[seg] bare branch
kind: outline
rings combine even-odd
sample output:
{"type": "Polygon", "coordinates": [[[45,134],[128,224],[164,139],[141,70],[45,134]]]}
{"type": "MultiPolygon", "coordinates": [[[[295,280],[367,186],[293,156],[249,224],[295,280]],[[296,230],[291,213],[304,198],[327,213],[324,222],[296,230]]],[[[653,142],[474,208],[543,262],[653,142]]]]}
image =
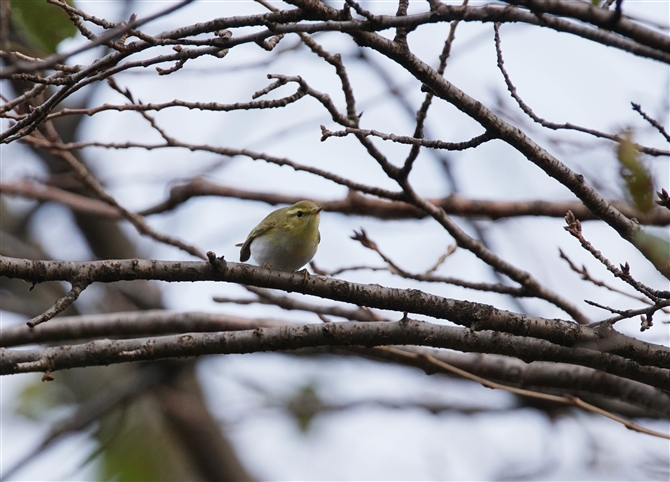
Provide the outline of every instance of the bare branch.
{"type": "Polygon", "coordinates": [[[173,139],[173,144],[145,144],[129,142],[124,144],[92,142],[76,142],[64,144],[31,139],[31,143],[40,147],[51,148],[59,150],[73,150],[92,146],[118,149],[141,148],[149,150],[179,147],[193,151],[209,152],[229,157],[242,156],[248,157],[254,160],[262,160],[280,166],[288,166],[297,171],[302,171],[311,173],[356,191],[392,200],[403,200],[405,195],[401,192],[394,192],[352,181],[343,177],[321,169],[301,164],[286,158],[282,158],[245,149],[237,149],[185,143],[173,139]]]}
{"type": "MultiPolygon", "coordinates": [[[[617,231],[619,235],[639,248],[640,243],[637,235],[640,230],[639,225],[625,216],[586,183],[583,176],[576,173],[534,142],[524,134],[495,115],[481,104],[447,81],[429,66],[412,54],[398,49],[393,43],[375,33],[359,32],[351,34],[359,44],[365,45],[393,59],[419,80],[430,87],[437,96],[449,102],[478,122],[487,130],[516,149],[528,159],[573,192],[584,204],[590,210],[617,231]]],[[[655,265],[656,269],[662,269],[655,265]]]]}
{"type": "MultiPolygon", "coordinates": [[[[298,90],[294,94],[279,99],[250,102],[243,102],[231,104],[222,104],[214,102],[188,102],[176,99],[171,101],[158,104],[156,103],[128,104],[122,105],[104,104],[98,107],[82,109],[69,109],[65,108],[51,114],[46,119],[52,119],[64,116],[73,115],[86,115],[90,116],[100,112],[109,111],[136,111],[140,112],[145,111],[159,111],[174,107],[183,107],[191,110],[214,111],[226,112],[240,110],[265,109],[284,107],[299,100],[308,93],[299,86],[298,90]]],[[[292,80],[288,79],[286,80],[278,81],[271,85],[274,89],[292,80]]],[[[259,93],[257,92],[252,97],[257,98],[259,93]]]]}
{"type": "Polygon", "coordinates": [[[107,203],[100,200],[73,193],[57,187],[39,184],[32,182],[19,180],[10,183],[0,182],[0,193],[11,195],[19,196],[40,201],[51,201],[60,203],[69,207],[74,211],[91,214],[108,219],[123,219],[120,211],[107,203]]]}
{"type": "MultiPolygon", "coordinates": [[[[511,387],[490,381],[453,366],[435,358],[430,355],[417,355],[413,353],[409,353],[406,355],[411,357],[422,356],[429,362],[440,367],[444,370],[454,374],[479,383],[488,388],[504,390],[517,395],[572,405],[577,406],[591,412],[604,416],[622,424],[632,430],[661,438],[665,438],[670,440],[670,435],[645,428],[585,402],[576,397],[570,396],[559,396],[547,394],[520,388],[511,387]]],[[[393,348],[386,348],[399,352],[401,351],[393,348]]]]}
{"type": "Polygon", "coordinates": [[[440,256],[436,262],[423,274],[429,275],[435,272],[446,260],[450,256],[456,251],[458,247],[457,244],[451,244],[447,249],[444,254],[440,256]]]}
{"type": "Polygon", "coordinates": [[[216,313],[192,312],[172,312],[164,310],[148,310],[139,312],[124,312],[62,317],[57,318],[48,324],[29,329],[22,325],[13,326],[0,330],[0,347],[7,347],[70,340],[109,337],[134,337],[189,332],[205,332],[247,330],[262,326],[284,326],[287,322],[269,319],[252,319],[216,313]]]}
{"type": "MultiPolygon", "coordinates": [[[[433,97],[432,92],[428,91],[420,108],[416,115],[416,123],[413,138],[424,138],[424,129],[428,111],[432,103],[433,97]]],[[[439,58],[439,65],[437,71],[442,76],[446,68],[448,58],[451,52],[451,47],[455,38],[455,34],[459,21],[456,20],[451,23],[448,37],[445,42],[439,58]]],[[[407,178],[420,151],[420,145],[414,144],[407,157],[401,170],[401,177],[407,178]]],[[[462,144],[465,148],[472,147],[471,143],[479,144],[488,140],[488,131],[482,135],[462,144]]],[[[405,45],[405,49],[409,50],[406,40],[406,29],[403,29],[405,45]]],[[[466,7],[469,0],[463,0],[462,6],[466,7]]]]}
{"type": "MultiPolygon", "coordinates": [[[[309,312],[317,314],[335,316],[354,321],[388,321],[371,310],[363,307],[359,307],[355,309],[346,308],[338,306],[326,306],[309,303],[285,296],[281,296],[273,293],[269,290],[250,286],[244,288],[258,296],[258,303],[270,304],[286,310],[296,310],[309,312]]],[[[214,301],[219,301],[215,296],[214,301]]]]}
{"type": "Polygon", "coordinates": [[[405,345],[392,347],[381,347],[370,349],[348,348],[347,351],[352,351],[363,355],[401,363],[410,363],[430,375],[438,371],[444,373],[451,373],[425,359],[424,354],[471,373],[492,381],[497,381],[509,386],[520,387],[530,387],[539,391],[580,394],[592,393],[615,398],[621,401],[661,415],[670,412],[670,395],[660,390],[629,380],[600,372],[586,367],[550,362],[537,362],[527,363],[514,358],[494,354],[470,353],[405,345]],[[406,357],[407,351],[419,356],[414,358],[406,357]],[[396,349],[402,350],[403,354],[396,354],[396,349]]]}
{"type": "Polygon", "coordinates": [[[581,229],[581,223],[577,220],[572,212],[568,211],[565,217],[567,225],[563,228],[567,231],[574,237],[578,239],[583,248],[593,255],[599,261],[615,276],[623,280],[639,292],[650,298],[654,302],[670,298],[670,291],[659,291],[646,286],[633,278],[630,274],[630,268],[628,263],[621,265],[621,269],[617,268],[584,238],[581,229]]]}
{"type": "MultiPolygon", "coordinates": [[[[662,414],[668,411],[667,395],[644,385],[587,368],[553,363],[534,362],[530,365],[511,358],[494,355],[477,355],[427,349],[418,347],[402,346],[403,353],[429,354],[433,357],[489,379],[498,380],[516,386],[550,387],[573,391],[590,392],[616,397],[626,402],[662,414]]],[[[96,337],[115,336],[130,336],[173,333],[213,332],[235,330],[247,330],[260,326],[290,326],[290,323],[277,320],[250,319],[220,314],[211,314],[194,312],[176,313],[158,310],[139,313],[135,312],[69,317],[61,317],[48,324],[30,330],[22,326],[7,328],[0,332],[3,347],[10,346],[96,337]]],[[[386,359],[406,364],[409,360],[404,356],[399,358],[383,348],[370,350],[349,349],[364,356],[386,359]]],[[[419,358],[410,363],[429,373],[434,371],[419,358]]]]}
{"type": "MultiPolygon", "coordinates": [[[[260,41],[283,33],[312,33],[322,31],[345,31],[354,34],[371,30],[381,30],[391,27],[411,28],[422,24],[443,21],[442,15],[447,15],[448,19],[502,21],[501,16],[510,21],[522,19],[534,24],[539,23],[535,15],[515,10],[497,8],[473,9],[469,7],[448,7],[443,5],[429,13],[409,16],[375,16],[373,20],[351,20],[339,21],[339,12],[333,9],[320,8],[318,14],[327,13],[325,22],[304,24],[294,23],[301,19],[302,12],[298,10],[272,12],[268,14],[230,19],[220,19],[162,33],[150,41],[142,40],[129,44],[71,75],[68,80],[69,84],[55,93],[45,102],[20,121],[9,127],[0,137],[0,141],[7,142],[18,139],[32,132],[61,100],[88,84],[134,66],[148,65],[168,61],[183,62],[187,59],[205,55],[221,56],[237,45],[260,41]],[[162,56],[135,63],[130,62],[123,66],[111,67],[130,55],[147,49],[168,39],[178,39],[207,32],[217,32],[223,29],[251,25],[272,25],[272,30],[268,29],[253,34],[227,39],[216,38],[206,42],[210,47],[199,49],[180,49],[171,56],[162,56]],[[290,23],[282,26],[281,21],[290,23]],[[467,19],[463,17],[473,12],[467,19]]],[[[581,29],[554,21],[548,24],[553,28],[579,33],[586,38],[623,48],[633,53],[664,60],[663,51],[637,44],[626,44],[626,39],[614,39],[606,32],[595,33],[591,28],[581,29]]],[[[651,30],[636,26],[635,32],[642,38],[660,36],[651,30]]],[[[15,67],[0,71],[0,77],[10,77],[16,73],[15,67]]],[[[34,62],[18,69],[24,73],[26,68],[37,69],[34,62]]],[[[133,26],[132,22],[123,27],[123,33],[133,26]]],[[[55,59],[57,63],[64,61],[60,57],[55,59]]],[[[189,42],[182,40],[173,44],[189,42]]]]}
{"type": "MultiPolygon", "coordinates": [[[[493,219],[492,220],[523,216],[543,216],[564,218],[566,212],[570,210],[583,221],[599,219],[579,201],[544,201],[540,200],[520,201],[496,201],[464,198],[457,195],[452,195],[442,198],[428,199],[429,202],[442,208],[447,214],[467,217],[493,219]]],[[[265,202],[271,205],[294,204],[305,197],[300,195],[290,195],[248,191],[216,184],[201,178],[195,178],[172,188],[168,199],[154,207],[143,210],[139,213],[145,216],[170,210],[193,197],[202,196],[217,196],[265,202]]],[[[364,216],[370,216],[382,219],[423,219],[429,214],[405,202],[391,202],[358,195],[355,191],[350,191],[345,199],[333,201],[327,200],[315,200],[325,211],[364,216]]],[[[670,212],[662,209],[656,209],[646,213],[642,213],[628,203],[613,201],[612,205],[628,216],[636,218],[642,224],[665,226],[670,224],[670,212]]],[[[391,198],[379,192],[381,198],[393,199],[399,197],[395,192],[391,198]]],[[[13,192],[11,185],[6,188],[8,192],[13,192]]],[[[4,184],[0,184],[1,192],[4,184]]]]}
{"type": "MultiPolygon", "coordinates": [[[[440,282],[475,290],[506,294],[517,297],[531,297],[533,296],[528,289],[509,286],[500,283],[494,284],[489,283],[471,282],[452,277],[434,276],[429,272],[422,274],[414,274],[407,271],[398,266],[395,262],[383,253],[373,241],[369,239],[365,230],[361,228],[360,232],[355,231],[351,239],[360,242],[363,246],[376,252],[389,265],[389,271],[404,278],[427,282],[440,282]]],[[[458,245],[453,245],[454,249],[458,245]]]]}
{"type": "MultiPolygon", "coordinates": [[[[670,135],[665,129],[659,122],[652,118],[644,112],[639,104],[631,103],[632,108],[637,112],[650,124],[657,129],[666,140],[670,143],[670,135]]],[[[636,145],[636,148],[640,149],[636,145]]]]}
{"type": "Polygon", "coordinates": [[[250,265],[221,261],[216,267],[210,262],[172,262],[152,260],[113,260],[86,262],[52,261],[37,261],[0,256],[0,276],[22,279],[29,282],[62,281],[78,280],[89,283],[98,282],[108,283],[125,280],[148,279],[160,281],[222,281],[301,293],[362,306],[400,312],[414,313],[447,320],[475,331],[493,330],[521,336],[542,339],[563,346],[591,343],[606,350],[645,364],[670,367],[670,348],[641,341],[619,334],[611,326],[603,325],[593,328],[562,320],[534,317],[497,309],[490,305],[446,298],[410,289],[387,288],[377,285],[367,285],[319,276],[311,276],[298,272],[284,272],[250,265]]]}
{"type": "Polygon", "coordinates": [[[331,137],[345,137],[350,134],[355,134],[365,136],[372,136],[402,144],[454,151],[460,151],[476,147],[494,138],[487,133],[482,134],[467,141],[457,143],[447,142],[436,140],[431,141],[416,137],[400,136],[393,134],[386,134],[378,131],[353,128],[347,128],[343,130],[334,132],[328,130],[322,124],[321,129],[322,133],[321,142],[331,137]]]}
{"type": "MultiPolygon", "coordinates": [[[[129,221],[140,233],[150,237],[159,242],[174,246],[202,259],[207,259],[200,250],[181,241],[173,237],[158,233],[146,223],[143,217],[138,214],[130,212],[124,208],[111,196],[107,193],[103,187],[88,170],[85,165],[70,152],[68,151],[50,147],[50,152],[55,156],[64,161],[73,170],[80,180],[96,194],[100,199],[119,211],[125,219],[129,221]]],[[[55,140],[55,144],[59,144],[60,140],[56,131],[51,124],[47,123],[49,134],[55,140]]],[[[38,139],[31,137],[30,141],[35,144],[41,144],[38,139]]],[[[38,138],[43,138],[40,134],[38,138]]]]}
{"type": "Polygon", "coordinates": [[[84,366],[93,366],[168,358],[284,350],[324,346],[369,346],[406,344],[467,351],[494,353],[525,359],[576,364],[600,370],[662,389],[667,387],[667,381],[670,377],[670,369],[644,365],[620,356],[591,349],[559,346],[546,341],[501,333],[485,332],[474,333],[468,329],[438,325],[406,319],[398,322],[335,322],[312,325],[275,327],[233,332],[197,333],[126,340],[98,340],[78,345],[67,345],[49,348],[20,350],[0,348],[0,374],[53,371],[84,366]]]}
{"type": "Polygon", "coordinates": [[[621,15],[620,6],[614,12],[597,8],[587,3],[566,2],[559,0],[506,0],[508,3],[525,6],[532,12],[536,14],[548,13],[553,15],[570,17],[596,26],[600,28],[610,30],[646,46],[666,52],[670,51],[670,39],[655,31],[635,23],[621,15]]]}
{"type": "MultiPolygon", "coordinates": [[[[576,131],[588,134],[598,138],[602,138],[610,140],[614,142],[621,143],[624,139],[622,136],[610,134],[568,123],[561,124],[548,121],[536,115],[530,107],[521,99],[504,66],[501,47],[501,43],[499,31],[500,24],[494,24],[495,42],[497,57],[497,64],[504,78],[508,90],[511,95],[525,114],[535,122],[546,128],[554,130],[559,130],[563,129],[576,131]]],[[[634,144],[635,148],[639,151],[652,156],[670,156],[670,151],[634,144]]]]}
{"type": "Polygon", "coordinates": [[[585,267],[578,268],[559,247],[560,258],[565,260],[573,271],[581,275],[582,279],[591,283],[596,286],[605,288],[608,290],[642,302],[646,304],[652,304],[648,297],[640,297],[616,288],[600,280],[593,278],[585,267]]]}
{"type": "Polygon", "coordinates": [[[88,285],[87,283],[83,283],[73,282],[71,289],[67,294],[55,302],[55,303],[50,309],[38,316],[33,318],[26,323],[29,328],[33,328],[38,325],[51,319],[69,307],[73,302],[77,300],[80,295],[88,285]]]}
{"type": "MultiPolygon", "coordinates": [[[[123,24],[104,33],[91,42],[68,53],[64,54],[54,54],[45,59],[38,62],[23,63],[18,62],[9,67],[4,67],[0,74],[0,78],[6,78],[17,72],[27,72],[41,70],[47,70],[58,64],[62,63],[69,58],[80,53],[106,43],[115,38],[132,31],[136,27],[140,26],[184,7],[194,0],[183,0],[163,10],[142,19],[136,20],[123,24]]],[[[56,0],[51,0],[51,2],[64,8],[70,7],[64,2],[60,2],[56,0]]]]}
{"type": "MultiPolygon", "coordinates": [[[[467,199],[457,195],[451,195],[444,198],[429,199],[428,201],[442,208],[447,214],[466,217],[489,219],[493,220],[526,216],[564,217],[566,212],[570,209],[582,222],[597,219],[581,202],[532,200],[528,201],[497,201],[474,199],[467,199]]],[[[205,179],[198,177],[172,187],[168,199],[154,206],[138,212],[143,217],[172,210],[194,197],[209,196],[216,196],[264,202],[271,205],[291,205],[305,198],[305,195],[290,195],[251,191],[215,184],[205,179]]],[[[43,185],[28,181],[0,182],[0,193],[19,196],[40,201],[53,201],[66,205],[75,211],[87,213],[109,219],[123,219],[118,210],[99,200],[73,193],[54,186],[43,185]]],[[[313,200],[327,211],[353,215],[375,217],[381,219],[424,219],[428,214],[409,204],[402,202],[391,202],[358,195],[355,191],[351,191],[346,197],[340,200],[313,200]]],[[[656,209],[644,214],[627,203],[614,201],[612,205],[628,216],[636,218],[641,224],[648,225],[666,226],[670,224],[670,210],[656,209]]]]}
{"type": "Polygon", "coordinates": [[[346,100],[348,124],[357,125],[358,119],[358,114],[356,110],[356,102],[352,86],[345,68],[340,54],[333,55],[328,52],[308,35],[301,32],[299,35],[303,43],[309,47],[312,51],[331,65],[335,67],[336,73],[340,79],[343,93],[346,100]]]}

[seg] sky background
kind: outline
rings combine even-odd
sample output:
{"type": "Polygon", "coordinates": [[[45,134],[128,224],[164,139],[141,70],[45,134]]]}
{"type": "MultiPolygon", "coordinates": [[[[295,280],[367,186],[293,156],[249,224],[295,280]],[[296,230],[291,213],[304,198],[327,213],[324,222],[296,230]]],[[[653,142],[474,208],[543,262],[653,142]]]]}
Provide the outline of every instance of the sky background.
{"type": "MultiPolygon", "coordinates": [[[[310,358],[273,354],[201,358],[197,370],[210,407],[250,472],[265,480],[668,480],[670,443],[634,432],[608,420],[570,409],[553,420],[531,408],[514,410],[514,397],[447,377],[428,377],[418,370],[345,357],[310,358]],[[412,404],[428,401],[484,410],[468,416],[456,411],[434,415],[421,408],[395,410],[370,404],[317,417],[306,433],[277,403],[312,383],[322,398],[330,403],[389,401],[412,404]]],[[[546,29],[509,24],[500,27],[506,68],[521,96],[539,116],[554,122],[568,122],[614,133],[630,127],[641,144],[668,149],[662,138],[629,108],[632,101],[668,127],[669,73],[666,65],[546,29]]],[[[261,151],[387,189],[396,188],[352,136],[321,141],[320,124],[337,131],[337,127],[313,99],[305,98],[283,109],[221,113],[170,109],[154,114],[160,126],[182,141],[261,151]]],[[[138,211],[164,200],[172,184],[199,175],[225,186],[326,200],[343,199],[347,190],[319,177],[244,158],[229,158],[183,150],[109,150],[92,148],[84,151],[87,163],[122,206],[138,211]]],[[[330,94],[339,108],[345,106],[334,70],[304,48],[279,55],[270,65],[253,66],[273,58],[255,45],[233,49],[224,59],[204,58],[189,62],[184,70],[160,78],[152,68],[114,77],[144,103],[173,100],[231,103],[250,101],[252,93],[270,84],[265,74],[301,75],[313,88],[330,94]]],[[[515,124],[610,199],[622,198],[614,144],[575,133],[544,131],[524,116],[508,95],[496,62],[492,24],[460,23],[445,76],[453,84],[515,124]]],[[[594,276],[624,289],[563,230],[563,219],[523,218],[481,224],[496,253],[572,301],[595,321],[608,315],[580,301],[588,299],[617,308],[639,307],[631,300],[581,281],[558,256],[559,248],[594,276]]],[[[322,242],[314,262],[327,271],[360,264],[382,266],[376,255],[348,237],[361,226],[397,264],[415,273],[427,270],[453,240],[434,220],[388,221],[323,212],[321,222],[322,242]]],[[[490,142],[479,148],[447,154],[461,195],[475,199],[508,200],[573,200],[570,192],[502,142],[490,142]]],[[[153,228],[236,261],[239,255],[235,246],[273,207],[261,203],[219,198],[197,198],[171,212],[148,218],[153,228]]],[[[356,94],[362,127],[411,136],[415,122],[388,92],[388,86],[357,54],[357,46],[345,35],[328,33],[314,37],[330,52],[341,52],[356,94]]],[[[177,311],[195,310],[319,323],[315,316],[261,305],[244,306],[213,303],[212,296],[250,297],[241,286],[218,283],[161,284],[166,306],[177,311]]],[[[18,393],[39,378],[39,373],[0,378],[0,465],[6,470],[44,438],[50,425],[16,415],[18,393]]],[[[96,461],[85,463],[98,446],[88,433],[68,437],[16,475],[16,480],[90,480],[96,478],[96,461]]],[[[83,260],[94,257],[76,231],[69,210],[54,204],[41,208],[30,229],[54,259],[83,260]]],[[[668,289],[668,283],[636,250],[602,223],[586,222],[583,234],[615,264],[630,262],[634,277],[656,289],[668,289]]],[[[137,113],[101,113],[86,121],[79,140],[161,142],[158,136],[137,113]]],[[[417,288],[446,297],[491,303],[502,309],[519,310],[509,298],[440,284],[428,285],[369,270],[340,274],[346,280],[394,287],[417,288]]],[[[264,12],[255,2],[200,1],[145,27],[149,34],[218,17],[264,12]]],[[[481,128],[450,105],[435,100],[427,122],[430,139],[461,142],[481,133],[481,128]]],[[[409,180],[423,197],[443,197],[454,190],[434,156],[423,150],[409,180]]],[[[2,181],[47,174],[25,146],[15,143],[0,149],[2,181]]],[[[408,37],[413,52],[435,67],[449,24],[423,26],[408,37]]],[[[495,282],[492,272],[464,250],[458,250],[437,273],[475,281],[495,282]]],[[[369,56],[390,76],[416,110],[423,99],[419,84],[400,68],[368,50],[369,56]]],[[[670,22],[669,2],[625,1],[624,13],[667,27],[670,22]]],[[[637,319],[618,323],[619,331],[656,343],[669,344],[670,326],[658,320],[652,329],[640,334],[637,319]]],[[[125,227],[148,259],[191,259],[185,253],[140,237],[125,227]]],[[[118,21],[120,2],[77,2],[77,6],[96,16],[118,21]]],[[[568,318],[558,308],[538,300],[521,300],[522,308],[535,316],[568,318]]],[[[667,158],[647,158],[658,190],[670,186],[667,158]]],[[[376,139],[374,143],[398,165],[410,149],[376,139]]],[[[97,89],[92,104],[126,102],[121,96],[105,86],[97,89]]],[[[167,2],[137,2],[133,10],[141,17],[165,8],[167,2]]],[[[361,2],[375,13],[395,13],[396,2],[361,2]]],[[[83,311],[95,305],[96,291],[89,288],[79,300],[83,311]]],[[[3,328],[26,320],[2,310],[0,322],[3,328]]],[[[7,199],[11,209],[31,209],[32,201],[7,199]]],[[[97,50],[71,58],[72,63],[89,63],[97,50]]],[[[667,432],[668,422],[642,421],[649,428],[667,432]]],[[[69,51],[83,42],[80,37],[63,43],[60,51],[69,51]]],[[[296,91],[287,85],[267,97],[278,98],[296,91]]],[[[426,2],[411,2],[410,14],[426,10],[426,2]]],[[[47,422],[67,414],[68,406],[49,414],[47,422]]],[[[293,45],[296,39],[289,36],[277,48],[293,45]]],[[[472,235],[472,225],[458,221],[472,235]]],[[[667,227],[650,231],[667,235],[667,227]]]]}

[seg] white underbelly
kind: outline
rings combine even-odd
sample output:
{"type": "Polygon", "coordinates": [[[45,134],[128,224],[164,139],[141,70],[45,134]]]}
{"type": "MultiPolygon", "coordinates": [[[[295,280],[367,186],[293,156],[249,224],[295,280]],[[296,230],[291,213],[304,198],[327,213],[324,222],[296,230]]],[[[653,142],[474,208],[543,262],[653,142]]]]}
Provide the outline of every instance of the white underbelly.
{"type": "Polygon", "coordinates": [[[286,271],[295,271],[301,268],[311,260],[316,252],[319,243],[311,241],[307,243],[298,244],[289,242],[269,243],[264,237],[259,237],[252,240],[250,246],[251,256],[258,265],[286,271]]]}

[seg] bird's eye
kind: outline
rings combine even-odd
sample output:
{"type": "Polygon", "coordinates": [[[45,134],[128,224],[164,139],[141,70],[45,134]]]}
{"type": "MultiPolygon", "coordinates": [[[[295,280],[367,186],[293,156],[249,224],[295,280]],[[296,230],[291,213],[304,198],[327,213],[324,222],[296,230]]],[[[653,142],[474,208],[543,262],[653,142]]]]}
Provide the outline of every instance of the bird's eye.
{"type": "Polygon", "coordinates": [[[297,217],[302,217],[304,213],[302,211],[298,211],[296,214],[297,217]]]}

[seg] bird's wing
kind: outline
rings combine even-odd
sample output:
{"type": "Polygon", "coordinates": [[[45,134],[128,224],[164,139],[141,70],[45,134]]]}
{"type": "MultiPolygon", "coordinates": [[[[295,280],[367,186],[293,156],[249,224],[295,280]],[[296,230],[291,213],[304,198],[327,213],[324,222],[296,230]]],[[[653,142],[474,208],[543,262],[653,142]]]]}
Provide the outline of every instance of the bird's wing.
{"type": "MultiPolygon", "coordinates": [[[[274,225],[262,226],[264,227],[257,226],[248,236],[244,243],[241,244],[240,257],[240,262],[245,262],[249,259],[251,254],[250,247],[252,241],[257,237],[265,233],[274,227],[274,225]]],[[[240,247],[240,244],[236,245],[240,247]]]]}

